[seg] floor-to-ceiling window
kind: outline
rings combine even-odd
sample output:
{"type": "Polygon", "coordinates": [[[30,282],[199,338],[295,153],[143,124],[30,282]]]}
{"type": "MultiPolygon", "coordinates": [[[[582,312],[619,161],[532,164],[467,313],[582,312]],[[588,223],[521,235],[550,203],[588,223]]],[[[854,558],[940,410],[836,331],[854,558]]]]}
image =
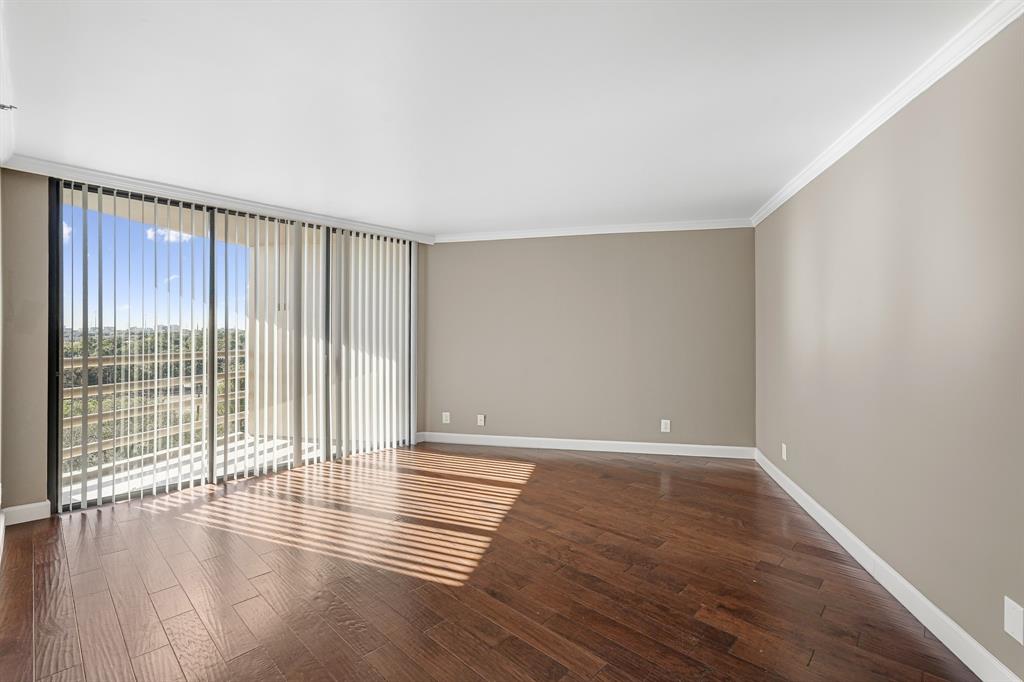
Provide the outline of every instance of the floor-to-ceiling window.
{"type": "Polygon", "coordinates": [[[406,445],[410,440],[410,300],[412,245],[406,240],[55,180],[51,239],[59,240],[59,325],[57,383],[59,447],[54,448],[60,508],[65,509],[275,471],[324,458],[406,445]]]}

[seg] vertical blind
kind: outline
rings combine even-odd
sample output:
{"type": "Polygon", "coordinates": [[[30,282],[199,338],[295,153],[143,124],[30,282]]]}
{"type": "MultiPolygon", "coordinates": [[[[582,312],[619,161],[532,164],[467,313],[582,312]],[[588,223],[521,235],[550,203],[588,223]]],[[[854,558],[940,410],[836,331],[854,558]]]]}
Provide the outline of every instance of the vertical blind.
{"type": "Polygon", "coordinates": [[[332,322],[330,388],[329,392],[331,449],[334,456],[392,448],[407,444],[410,438],[409,332],[410,242],[338,230],[332,235],[330,252],[331,290],[330,318],[332,322]]]}
{"type": "Polygon", "coordinates": [[[406,240],[204,206],[65,181],[60,183],[61,294],[60,385],[60,508],[69,509],[168,490],[268,473],[324,459],[410,444],[410,326],[412,244],[406,240]]]}

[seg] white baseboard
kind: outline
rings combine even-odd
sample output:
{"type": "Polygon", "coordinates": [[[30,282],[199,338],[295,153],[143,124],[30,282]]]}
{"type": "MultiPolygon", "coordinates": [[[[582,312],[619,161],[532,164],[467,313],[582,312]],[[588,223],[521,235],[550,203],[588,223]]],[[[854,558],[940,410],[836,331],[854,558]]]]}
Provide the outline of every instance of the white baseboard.
{"type": "Polygon", "coordinates": [[[2,566],[3,549],[4,545],[5,527],[5,514],[3,510],[0,510],[0,566],[2,566]]]}
{"type": "Polygon", "coordinates": [[[782,487],[796,502],[888,591],[904,606],[969,668],[983,680],[995,682],[1021,682],[1020,678],[986,649],[883,559],[801,488],[759,451],[755,449],[755,459],[762,469],[782,487]]]}
{"type": "Polygon", "coordinates": [[[538,437],[432,432],[417,432],[417,442],[430,442],[452,444],[568,450],[642,454],[708,457],[742,459],[753,459],[756,451],[755,447],[703,445],[605,440],[590,440],[538,437]]]}
{"type": "Polygon", "coordinates": [[[50,514],[50,503],[47,499],[42,501],[9,507],[3,510],[5,514],[5,525],[12,525],[47,518],[50,514]]]}

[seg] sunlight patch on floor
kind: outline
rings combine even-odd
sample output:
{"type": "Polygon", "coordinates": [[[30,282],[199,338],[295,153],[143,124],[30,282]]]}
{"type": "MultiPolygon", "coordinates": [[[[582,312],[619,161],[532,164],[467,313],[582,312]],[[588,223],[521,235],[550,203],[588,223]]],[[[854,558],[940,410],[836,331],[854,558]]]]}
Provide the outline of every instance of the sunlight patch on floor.
{"type": "Polygon", "coordinates": [[[196,505],[208,492],[177,497],[151,498],[154,510],[182,509],[179,520],[260,541],[354,562],[456,587],[468,579],[490,544],[490,532],[496,531],[535,469],[533,463],[406,450],[386,450],[301,467],[249,482],[247,486],[196,505]]]}

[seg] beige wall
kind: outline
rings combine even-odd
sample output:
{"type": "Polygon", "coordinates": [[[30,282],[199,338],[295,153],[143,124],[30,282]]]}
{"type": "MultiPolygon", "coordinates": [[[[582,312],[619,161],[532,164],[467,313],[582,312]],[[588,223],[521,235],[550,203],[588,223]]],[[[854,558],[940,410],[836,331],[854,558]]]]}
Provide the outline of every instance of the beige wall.
{"type": "Polygon", "coordinates": [[[733,229],[440,244],[420,250],[421,378],[420,430],[528,436],[747,446],[753,445],[753,230],[733,229]],[[672,419],[672,433],[659,433],[660,418],[672,419]],[[487,413],[487,427],[476,427],[475,414],[487,413]],[[441,424],[441,411],[451,411],[451,424],[441,424]]]}
{"type": "Polygon", "coordinates": [[[2,170],[2,214],[2,306],[3,320],[1,444],[3,483],[3,506],[8,507],[47,499],[46,481],[47,459],[46,429],[47,409],[48,270],[48,182],[46,177],[7,170],[2,170]]]}
{"type": "Polygon", "coordinates": [[[1024,20],[1018,20],[789,201],[756,229],[757,447],[930,599],[1018,674],[1024,674],[1024,649],[1002,631],[1003,594],[1024,603],[1024,234],[1024,20]],[[780,442],[788,445],[788,462],[780,459],[780,442]]]}

